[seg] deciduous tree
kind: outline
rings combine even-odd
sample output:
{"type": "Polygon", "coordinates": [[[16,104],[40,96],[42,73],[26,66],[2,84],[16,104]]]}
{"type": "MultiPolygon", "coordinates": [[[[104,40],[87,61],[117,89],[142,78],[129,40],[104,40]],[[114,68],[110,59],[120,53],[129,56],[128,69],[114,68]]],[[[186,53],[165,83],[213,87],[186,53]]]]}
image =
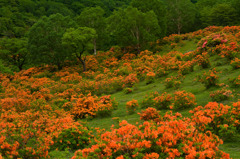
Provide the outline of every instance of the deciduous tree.
{"type": "Polygon", "coordinates": [[[125,9],[119,9],[118,11],[114,11],[113,15],[110,16],[108,20],[109,26],[109,31],[111,31],[111,36],[113,36],[117,42],[117,44],[123,47],[131,46],[135,48],[139,53],[141,49],[143,49],[146,44],[151,41],[155,41],[158,37],[156,36],[159,35],[160,27],[159,27],[157,18],[156,14],[152,11],[151,11],[144,13],[140,11],[136,8],[134,8],[130,6],[131,7],[129,7],[125,9]]]}
{"type": "Polygon", "coordinates": [[[76,29],[71,28],[67,30],[65,34],[63,36],[62,41],[63,45],[71,50],[71,51],[75,56],[81,62],[83,67],[83,71],[86,71],[86,65],[85,60],[86,62],[86,57],[85,55],[89,53],[89,51],[93,49],[93,41],[96,37],[96,32],[94,29],[85,27],[80,27],[76,29]]]}
{"type": "Polygon", "coordinates": [[[29,51],[30,51],[33,62],[37,64],[54,64],[58,66],[58,69],[61,69],[65,60],[72,55],[68,52],[68,51],[62,44],[62,39],[63,35],[68,28],[73,27],[75,26],[74,22],[68,17],[65,17],[60,14],[54,14],[49,17],[45,17],[41,18],[38,22],[33,25],[29,32],[29,39],[28,43],[29,51]]]}
{"type": "Polygon", "coordinates": [[[20,70],[22,70],[24,65],[27,63],[28,53],[29,53],[27,49],[27,39],[25,38],[20,39],[14,38],[2,38],[0,42],[0,57],[7,65],[11,65],[16,67],[20,70]]]}
{"type": "Polygon", "coordinates": [[[167,25],[166,22],[167,22],[166,15],[167,11],[166,9],[166,5],[163,0],[132,0],[131,5],[136,8],[140,11],[145,13],[151,11],[151,10],[156,14],[158,21],[158,23],[160,27],[160,31],[158,36],[160,37],[164,37],[166,34],[167,25]]]}
{"type": "Polygon", "coordinates": [[[169,34],[173,33],[177,33],[179,34],[185,30],[186,31],[193,26],[195,18],[196,12],[196,10],[194,4],[189,0],[167,0],[167,6],[168,14],[167,12],[168,26],[168,32],[169,34]]]}
{"type": "Polygon", "coordinates": [[[87,27],[95,29],[95,30],[97,34],[96,38],[93,40],[94,48],[94,53],[96,56],[97,52],[97,49],[103,49],[104,47],[104,45],[109,37],[106,36],[108,35],[106,32],[106,21],[104,15],[105,14],[104,10],[100,7],[92,7],[90,8],[85,8],[82,12],[76,19],[77,23],[82,27],[87,27]]]}

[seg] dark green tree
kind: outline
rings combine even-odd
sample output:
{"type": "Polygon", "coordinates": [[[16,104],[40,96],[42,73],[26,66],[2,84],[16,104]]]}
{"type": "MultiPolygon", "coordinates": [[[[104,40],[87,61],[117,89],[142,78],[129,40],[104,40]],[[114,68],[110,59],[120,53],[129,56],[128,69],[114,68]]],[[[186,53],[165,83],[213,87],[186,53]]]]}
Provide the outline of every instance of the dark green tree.
{"type": "Polygon", "coordinates": [[[55,14],[48,17],[42,17],[38,22],[33,25],[29,32],[28,38],[29,36],[28,47],[30,52],[31,58],[35,64],[54,64],[58,66],[58,69],[61,69],[63,65],[65,60],[70,56],[71,56],[69,52],[62,44],[62,38],[67,29],[71,27],[75,27],[77,25],[69,18],[71,17],[65,17],[60,14],[55,14]]]}
{"type": "Polygon", "coordinates": [[[162,37],[164,37],[166,34],[167,25],[166,22],[167,22],[166,15],[167,11],[166,9],[166,5],[163,0],[132,0],[131,5],[136,8],[140,11],[145,13],[151,11],[151,10],[156,14],[160,28],[161,29],[159,33],[160,33],[159,38],[162,37]]]}
{"type": "Polygon", "coordinates": [[[76,29],[71,28],[67,30],[63,36],[62,41],[63,46],[64,46],[69,49],[74,56],[80,61],[83,67],[83,71],[86,71],[86,55],[89,54],[90,51],[93,50],[94,46],[93,45],[93,40],[97,37],[96,32],[94,29],[85,27],[80,27],[76,29]]]}
{"type": "Polygon", "coordinates": [[[94,53],[96,56],[97,52],[97,49],[104,49],[104,45],[108,42],[106,42],[109,37],[106,36],[108,35],[106,32],[106,20],[104,16],[105,12],[104,11],[101,7],[93,7],[89,8],[85,8],[82,12],[76,19],[77,23],[82,27],[87,27],[95,29],[95,30],[97,34],[96,38],[93,40],[94,48],[94,53]]]}
{"type": "Polygon", "coordinates": [[[196,10],[194,4],[189,0],[166,0],[167,4],[167,8],[168,12],[167,11],[168,27],[168,34],[177,33],[179,34],[183,32],[187,32],[192,29],[192,28],[194,25],[196,14],[196,10]]]}
{"type": "Polygon", "coordinates": [[[235,18],[237,18],[234,24],[236,25],[240,25],[240,8],[239,10],[240,6],[240,1],[238,0],[231,0],[231,4],[234,9],[235,9],[237,13],[237,17],[235,18]]]}
{"type": "Polygon", "coordinates": [[[230,25],[234,25],[235,21],[236,23],[237,17],[237,12],[231,5],[226,3],[221,3],[223,4],[218,4],[213,7],[211,11],[210,17],[209,17],[211,20],[211,25],[224,26],[230,25]]]}
{"type": "MultiPolygon", "coordinates": [[[[13,74],[12,70],[4,65],[1,59],[0,60],[0,73],[2,73],[6,74],[4,73],[9,74],[13,74]]],[[[0,86],[0,93],[1,91],[1,84],[0,86]]]]}
{"type": "Polygon", "coordinates": [[[117,42],[117,44],[121,46],[121,47],[125,47],[130,46],[134,48],[139,52],[151,41],[155,41],[158,37],[156,36],[159,35],[160,29],[157,18],[156,14],[152,11],[151,11],[144,13],[140,11],[136,8],[134,8],[130,6],[131,7],[129,7],[125,9],[119,9],[118,11],[114,11],[113,15],[110,16],[108,20],[110,34],[114,37],[117,42]]]}
{"type": "Polygon", "coordinates": [[[0,53],[0,57],[4,62],[6,64],[9,66],[14,66],[18,68],[20,70],[22,70],[24,65],[26,65],[26,64],[28,60],[27,40],[26,38],[19,39],[15,38],[2,38],[0,42],[0,49],[1,47],[0,53]]]}

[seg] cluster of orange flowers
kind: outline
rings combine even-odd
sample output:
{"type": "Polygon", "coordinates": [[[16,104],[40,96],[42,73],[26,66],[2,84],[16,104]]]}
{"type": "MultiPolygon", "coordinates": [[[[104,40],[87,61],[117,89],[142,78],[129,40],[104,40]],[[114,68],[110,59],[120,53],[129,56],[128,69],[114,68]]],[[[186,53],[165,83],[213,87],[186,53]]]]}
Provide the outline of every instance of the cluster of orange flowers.
{"type": "MultiPolygon", "coordinates": [[[[156,123],[156,122],[147,121],[142,124],[138,125],[134,125],[130,124],[125,121],[120,122],[118,129],[113,127],[111,131],[108,131],[102,134],[100,139],[96,140],[96,144],[91,147],[76,151],[74,157],[71,159],[90,158],[107,158],[111,157],[119,159],[132,158],[144,158],[148,159],[153,158],[184,158],[191,159],[198,158],[230,158],[229,155],[221,151],[216,147],[223,142],[216,136],[209,131],[202,133],[197,130],[194,125],[190,119],[179,119],[179,114],[173,115],[170,113],[166,113],[163,118],[156,123]]],[[[153,112],[155,114],[156,110],[150,110],[150,107],[147,111],[153,112]]],[[[140,116],[144,117],[147,115],[142,115],[140,116]]],[[[149,120],[153,118],[149,116],[149,120]]]]}
{"type": "Polygon", "coordinates": [[[174,109],[183,109],[192,107],[196,105],[197,103],[196,104],[196,99],[194,95],[194,94],[184,91],[176,91],[174,94],[174,106],[173,104],[174,109]]]}
{"type": "Polygon", "coordinates": [[[236,57],[237,58],[233,58],[235,59],[230,62],[232,63],[230,63],[233,68],[236,69],[240,68],[240,59],[236,57]]]}
{"type": "Polygon", "coordinates": [[[117,104],[113,98],[112,100],[110,95],[104,96],[103,95],[100,99],[96,96],[91,96],[93,95],[89,94],[86,96],[85,96],[82,94],[76,98],[71,100],[71,102],[68,102],[63,105],[63,107],[69,111],[75,118],[79,118],[94,117],[98,115],[103,116],[109,116],[114,109],[116,109],[117,105],[117,104]]]}
{"type": "Polygon", "coordinates": [[[209,102],[205,107],[199,106],[189,113],[193,113],[192,120],[196,125],[196,128],[201,131],[205,132],[209,130],[220,136],[225,139],[230,138],[236,134],[239,130],[240,122],[240,102],[233,103],[233,105],[231,106],[215,103],[217,102],[209,102]]]}
{"type": "Polygon", "coordinates": [[[204,84],[206,88],[211,88],[209,87],[215,86],[217,85],[217,81],[219,77],[217,74],[220,72],[217,72],[215,68],[208,71],[209,72],[204,72],[202,76],[203,77],[200,77],[199,81],[204,84]]]}
{"type": "Polygon", "coordinates": [[[127,113],[131,114],[136,111],[136,110],[139,106],[138,101],[134,99],[132,100],[127,102],[126,105],[127,113]]]}

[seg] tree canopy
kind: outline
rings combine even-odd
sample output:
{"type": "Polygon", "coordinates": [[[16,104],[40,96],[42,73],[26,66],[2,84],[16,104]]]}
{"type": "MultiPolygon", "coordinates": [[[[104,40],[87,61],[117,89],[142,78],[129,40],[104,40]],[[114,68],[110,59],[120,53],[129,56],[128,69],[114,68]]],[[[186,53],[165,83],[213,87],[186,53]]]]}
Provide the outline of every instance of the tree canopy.
{"type": "Polygon", "coordinates": [[[74,22],[69,18],[71,17],[64,17],[63,15],[59,14],[54,14],[49,17],[43,16],[38,22],[34,24],[32,28],[30,29],[28,37],[29,37],[28,46],[33,62],[41,64],[41,63],[50,64],[56,64],[60,70],[61,66],[62,67],[64,60],[65,60],[70,56],[70,52],[62,45],[62,39],[63,35],[68,28],[76,26],[74,22]]]}
{"type": "Polygon", "coordinates": [[[78,60],[82,63],[83,67],[83,71],[86,71],[86,65],[85,63],[86,57],[84,56],[93,50],[93,40],[97,37],[96,32],[94,29],[85,27],[78,27],[77,29],[71,28],[66,31],[63,36],[62,40],[63,46],[64,46],[71,50],[71,51],[78,60]]]}
{"type": "Polygon", "coordinates": [[[109,30],[111,31],[111,35],[115,37],[118,42],[120,46],[131,46],[135,48],[139,52],[141,48],[145,46],[150,40],[154,40],[153,41],[157,39],[157,35],[159,35],[160,27],[159,27],[157,18],[156,14],[152,11],[151,11],[144,13],[140,11],[136,8],[131,7],[127,7],[129,8],[119,10],[114,12],[112,16],[110,16],[108,20],[109,24],[109,30]]]}
{"type": "Polygon", "coordinates": [[[123,50],[128,50],[125,48],[131,48],[138,52],[149,47],[148,44],[162,38],[167,35],[185,33],[201,29],[212,25],[223,26],[240,25],[240,13],[239,9],[240,5],[240,0],[146,0],[67,0],[0,0],[0,41],[2,41],[1,55],[0,59],[11,66],[19,68],[19,70],[26,66],[29,61],[32,65],[47,64],[51,64],[56,65],[61,68],[65,60],[69,59],[72,54],[69,50],[62,46],[62,37],[66,30],[70,28],[85,27],[94,29],[97,33],[92,42],[93,48],[91,51],[96,55],[98,51],[104,51],[108,50],[113,46],[118,46],[123,50]],[[17,63],[10,60],[13,54],[19,54],[21,49],[29,53],[24,61],[25,56],[20,58],[23,64],[17,63]],[[12,45],[16,42],[18,47],[22,41],[28,41],[28,45],[23,45],[25,48],[13,49],[15,47],[4,47],[7,45],[12,45]]]}

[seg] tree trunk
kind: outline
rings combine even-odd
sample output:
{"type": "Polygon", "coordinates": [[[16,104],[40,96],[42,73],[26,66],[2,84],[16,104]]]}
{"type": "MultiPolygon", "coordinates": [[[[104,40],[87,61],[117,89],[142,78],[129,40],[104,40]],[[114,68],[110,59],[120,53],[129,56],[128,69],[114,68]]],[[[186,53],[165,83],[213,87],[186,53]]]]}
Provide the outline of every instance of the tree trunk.
{"type": "Polygon", "coordinates": [[[57,66],[59,71],[60,70],[63,68],[62,64],[58,63],[57,66]]]}
{"type": "Polygon", "coordinates": [[[96,44],[96,40],[95,38],[93,42],[94,46],[94,55],[97,55],[97,48],[96,44]]]}
{"type": "Polygon", "coordinates": [[[83,72],[87,71],[86,70],[86,66],[85,59],[84,61],[81,57],[80,60],[82,64],[83,68],[83,72]]]}

